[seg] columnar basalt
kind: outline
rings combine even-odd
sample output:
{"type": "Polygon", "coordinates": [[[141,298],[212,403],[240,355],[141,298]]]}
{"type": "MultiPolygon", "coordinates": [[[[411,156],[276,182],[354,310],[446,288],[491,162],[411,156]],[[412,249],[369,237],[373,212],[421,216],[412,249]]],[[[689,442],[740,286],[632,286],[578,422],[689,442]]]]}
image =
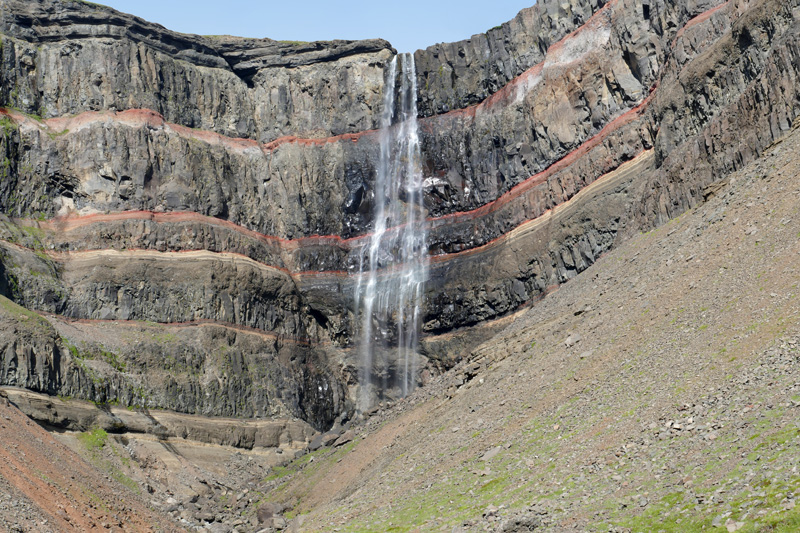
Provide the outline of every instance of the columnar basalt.
{"type": "Polygon", "coordinates": [[[264,141],[285,135],[326,136],[374,128],[382,92],[384,64],[394,53],[387,41],[337,41],[322,43],[287,43],[265,39],[246,39],[222,36],[206,37],[174,33],[158,25],[87,2],[60,0],[33,3],[22,0],[4,0],[0,28],[3,34],[2,97],[9,105],[46,118],[99,110],[151,109],[163,115],[169,121],[239,137],[246,137],[264,141]]]}
{"type": "MultiPolygon", "coordinates": [[[[373,202],[380,159],[380,121],[386,69],[395,53],[386,41],[293,44],[273,41],[181,35],[106,8],[59,0],[34,3],[3,0],[0,21],[1,58],[0,205],[3,211],[0,286],[16,325],[28,311],[49,313],[39,336],[15,325],[2,352],[2,383],[101,401],[136,402],[193,413],[246,416],[278,413],[302,417],[320,428],[354,407],[358,376],[355,350],[357,274],[366,244],[378,227],[373,202]],[[239,356],[214,359],[214,351],[181,338],[175,345],[158,339],[146,368],[133,348],[101,341],[74,355],[83,338],[64,325],[80,319],[99,331],[105,324],[214,326],[222,352],[242,345],[239,356]],[[176,349],[187,359],[186,384],[165,377],[176,369],[176,349]],[[100,364],[112,352],[126,365],[100,364]],[[241,345],[245,332],[262,340],[241,345]]],[[[422,320],[422,350],[437,370],[451,365],[485,324],[534,301],[581,272],[626,235],[660,224],[702,201],[709,185],[749,162],[788,130],[800,112],[797,78],[800,66],[797,0],[660,1],[656,0],[576,0],[567,4],[544,0],[501,27],[459,43],[439,45],[415,53],[422,168],[431,265],[422,320]]]]}

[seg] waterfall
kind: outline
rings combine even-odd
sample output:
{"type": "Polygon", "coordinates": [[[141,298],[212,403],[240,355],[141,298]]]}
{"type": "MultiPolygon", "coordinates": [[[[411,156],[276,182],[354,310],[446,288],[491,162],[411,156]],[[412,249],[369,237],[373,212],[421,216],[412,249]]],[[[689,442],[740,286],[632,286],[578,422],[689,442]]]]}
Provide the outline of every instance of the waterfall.
{"type": "Polygon", "coordinates": [[[415,386],[418,363],[417,348],[420,328],[424,283],[427,275],[426,216],[423,203],[423,185],[417,119],[417,89],[413,54],[404,54],[393,59],[388,69],[381,121],[379,158],[372,195],[374,228],[360,255],[360,270],[356,291],[356,311],[359,315],[361,327],[361,356],[359,409],[363,411],[369,408],[374,397],[382,398],[388,395],[406,396],[415,386]]]}

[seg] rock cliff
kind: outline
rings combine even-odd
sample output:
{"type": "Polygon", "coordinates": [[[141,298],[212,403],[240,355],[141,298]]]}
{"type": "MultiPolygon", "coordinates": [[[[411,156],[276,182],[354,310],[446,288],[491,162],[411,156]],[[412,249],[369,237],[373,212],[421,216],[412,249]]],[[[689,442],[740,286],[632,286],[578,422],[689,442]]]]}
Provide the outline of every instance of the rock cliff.
{"type": "MultiPolygon", "coordinates": [[[[371,199],[379,152],[378,133],[386,67],[395,52],[386,41],[307,43],[183,35],[101,6],[66,0],[0,0],[1,207],[5,217],[0,225],[0,288],[4,326],[0,343],[0,384],[92,400],[214,416],[297,416],[321,430],[352,409],[355,380],[353,275],[373,226],[371,199]]],[[[747,164],[788,131],[799,113],[800,25],[797,0],[573,0],[568,3],[543,0],[504,25],[458,43],[437,45],[415,53],[431,264],[424,314],[422,348],[429,361],[427,373],[450,367],[493,323],[579,274],[628,235],[654,227],[704,201],[714,183],[747,164]]]]}

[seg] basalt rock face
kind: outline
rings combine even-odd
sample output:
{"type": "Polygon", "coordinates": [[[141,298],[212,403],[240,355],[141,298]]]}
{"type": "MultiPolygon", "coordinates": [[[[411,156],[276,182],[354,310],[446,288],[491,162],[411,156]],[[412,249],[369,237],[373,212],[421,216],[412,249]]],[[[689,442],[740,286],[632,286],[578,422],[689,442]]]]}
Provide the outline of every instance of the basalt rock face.
{"type": "MultiPolygon", "coordinates": [[[[23,324],[24,309],[48,314],[39,337],[14,327],[5,333],[2,382],[52,394],[217,416],[298,416],[322,429],[353,406],[357,330],[353,313],[356,273],[371,231],[382,94],[385,68],[395,51],[384,41],[309,43],[182,35],[110,9],[68,1],[29,2],[0,0],[2,135],[0,139],[0,205],[7,218],[0,225],[0,291],[23,308],[9,307],[13,324],[23,324]]],[[[422,348],[433,369],[447,368],[493,320],[504,316],[578,275],[627,234],[658,225],[703,201],[710,185],[752,160],[789,129],[799,113],[800,25],[797,0],[662,1],[656,0],[543,0],[504,25],[460,43],[438,45],[415,53],[431,264],[425,302],[422,348]]]]}
{"type": "Polygon", "coordinates": [[[302,309],[297,289],[285,273],[240,256],[197,252],[187,254],[129,253],[108,250],[85,252],[70,258],[44,253],[37,235],[24,232],[9,222],[3,223],[0,250],[6,291],[22,307],[0,296],[0,318],[4,324],[0,347],[0,369],[3,383],[55,395],[90,399],[96,402],[155,408],[212,416],[262,417],[267,416],[299,417],[320,428],[328,426],[343,408],[347,396],[339,374],[332,371],[324,346],[314,345],[320,326],[308,308],[302,309]],[[48,313],[45,318],[26,309],[48,313]]]}
{"type": "Polygon", "coordinates": [[[96,211],[187,211],[230,221],[258,232],[283,238],[296,238],[311,235],[348,235],[356,231],[351,222],[358,213],[348,213],[350,197],[343,167],[374,158],[376,146],[367,135],[337,142],[276,142],[273,146],[229,138],[168,123],[152,112],[136,110],[116,113],[87,113],[74,118],[55,119],[45,124],[28,120],[20,124],[19,132],[11,131],[12,136],[22,135],[30,149],[20,156],[15,174],[18,185],[1,192],[9,216],[41,213],[49,219],[61,210],[96,211]]]}
{"type": "Polygon", "coordinates": [[[51,117],[96,110],[152,109],[168,120],[186,126],[215,131],[231,136],[268,140],[284,135],[325,136],[373,128],[382,93],[384,63],[394,52],[386,41],[336,41],[329,43],[285,43],[269,40],[183,35],[105,7],[72,0],[37,2],[3,0],[0,30],[3,34],[2,81],[4,102],[26,112],[51,117]]]}
{"type": "Polygon", "coordinates": [[[524,9],[512,20],[481,34],[474,35],[470,39],[453,43],[442,43],[414,53],[418,72],[418,87],[425,87],[419,99],[419,111],[422,116],[431,116],[477,104],[504,87],[507,83],[544,59],[549,47],[583,24],[606,4],[606,0],[577,0],[569,3],[543,2],[541,6],[524,9]]]}

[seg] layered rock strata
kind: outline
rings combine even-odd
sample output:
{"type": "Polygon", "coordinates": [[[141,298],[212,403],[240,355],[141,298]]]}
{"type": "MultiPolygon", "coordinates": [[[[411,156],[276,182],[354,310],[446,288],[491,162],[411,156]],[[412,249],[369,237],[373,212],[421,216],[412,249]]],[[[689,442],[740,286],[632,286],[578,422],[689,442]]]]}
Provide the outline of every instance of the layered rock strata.
{"type": "MultiPolygon", "coordinates": [[[[189,386],[156,379],[170,372],[171,347],[133,371],[106,368],[102,378],[119,383],[148,374],[148,406],[224,416],[289,413],[323,427],[352,405],[347,388],[353,384],[353,276],[372,227],[372,192],[379,147],[375,128],[384,87],[383,68],[394,52],[384,41],[289,44],[274,41],[184,36],[104,8],[52,0],[35,5],[5,0],[0,23],[2,34],[3,172],[0,201],[10,220],[3,224],[2,291],[25,308],[76,320],[208,324],[229,336],[254,335],[276,339],[276,348],[250,345],[242,352],[248,371],[232,366],[227,376],[249,375],[253,388],[217,378],[215,389],[229,401],[201,400],[211,381],[186,373],[189,386]]],[[[708,185],[746,164],[787,131],[800,111],[796,80],[800,64],[797,1],[745,0],[686,2],[576,0],[566,5],[544,0],[505,25],[466,41],[417,51],[420,122],[432,260],[426,300],[423,347],[433,367],[448,367],[469,342],[470,330],[530,303],[589,267],[624,234],[653,227],[701,202],[708,185]]],[[[5,355],[3,383],[104,401],[133,402],[126,389],[68,385],[80,371],[64,340],[52,334],[49,346],[24,348],[14,361],[5,355]],[[38,368],[33,380],[19,368],[38,368]]],[[[194,345],[195,373],[214,351],[194,345]]],[[[136,352],[116,345],[120,360],[136,362],[136,352]]],[[[91,361],[107,348],[94,346],[91,361]]]]}
{"type": "Polygon", "coordinates": [[[387,41],[337,41],[321,43],[302,43],[220,36],[206,37],[180,34],[103,6],[80,1],[60,0],[33,3],[22,0],[3,0],[0,30],[3,34],[2,81],[4,102],[44,118],[102,110],[151,109],[177,124],[262,140],[293,134],[326,136],[375,127],[374,111],[381,101],[384,63],[394,52],[387,41]]]}
{"type": "Polygon", "coordinates": [[[153,435],[161,439],[188,439],[204,443],[248,449],[261,448],[272,448],[299,449],[306,445],[315,433],[308,424],[297,420],[251,420],[212,418],[143,409],[129,409],[121,407],[110,407],[103,409],[87,401],[59,398],[30,392],[23,389],[5,388],[0,390],[0,397],[6,398],[28,416],[47,427],[65,428],[75,431],[87,431],[98,428],[108,431],[134,434],[153,435]]]}

